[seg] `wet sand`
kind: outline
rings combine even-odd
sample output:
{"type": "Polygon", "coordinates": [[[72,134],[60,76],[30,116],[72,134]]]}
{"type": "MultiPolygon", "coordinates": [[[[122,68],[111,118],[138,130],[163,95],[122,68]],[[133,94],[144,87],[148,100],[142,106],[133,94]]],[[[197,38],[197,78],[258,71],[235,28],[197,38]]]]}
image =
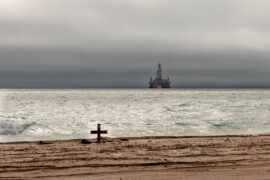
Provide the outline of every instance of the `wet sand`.
{"type": "Polygon", "coordinates": [[[270,179],[270,135],[261,135],[259,136],[226,136],[214,137],[210,136],[206,137],[154,137],[132,138],[105,138],[101,144],[98,144],[92,139],[90,144],[82,144],[80,140],[52,141],[47,141],[42,143],[34,142],[0,143],[0,179],[66,179],[121,180],[135,179],[154,180],[160,180],[167,179],[171,180],[182,179],[239,179],[243,179],[247,180],[252,179],[270,179]]]}

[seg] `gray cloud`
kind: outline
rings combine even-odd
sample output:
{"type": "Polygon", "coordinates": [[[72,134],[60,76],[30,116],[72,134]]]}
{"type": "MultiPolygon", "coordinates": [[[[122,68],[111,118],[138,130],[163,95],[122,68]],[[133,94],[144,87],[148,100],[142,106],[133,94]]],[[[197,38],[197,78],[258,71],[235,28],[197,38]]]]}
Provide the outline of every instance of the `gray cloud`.
{"type": "Polygon", "coordinates": [[[0,0],[0,87],[138,87],[146,87],[149,76],[155,73],[155,69],[158,62],[163,63],[165,73],[171,76],[175,87],[270,87],[270,81],[270,53],[269,8],[270,2],[262,0],[255,3],[251,0],[228,0],[224,1],[208,0],[201,1],[193,0],[129,0],[125,1],[119,0],[106,1],[102,0],[24,0],[0,0]]]}

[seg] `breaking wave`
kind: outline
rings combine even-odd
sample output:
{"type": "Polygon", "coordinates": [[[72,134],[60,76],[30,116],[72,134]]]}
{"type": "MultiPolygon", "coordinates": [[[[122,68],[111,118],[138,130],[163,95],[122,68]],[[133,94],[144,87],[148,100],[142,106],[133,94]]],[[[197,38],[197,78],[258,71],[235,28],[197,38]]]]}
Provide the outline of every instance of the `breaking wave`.
{"type": "Polygon", "coordinates": [[[0,124],[0,135],[15,135],[23,133],[23,132],[32,126],[36,124],[37,123],[31,123],[17,124],[14,122],[5,122],[0,124]]]}
{"type": "Polygon", "coordinates": [[[182,122],[175,122],[175,125],[180,126],[189,126],[194,124],[182,122]]]}
{"type": "Polygon", "coordinates": [[[235,124],[231,123],[219,122],[221,123],[214,123],[212,124],[212,128],[220,130],[224,129],[225,131],[225,129],[228,130],[235,130],[239,129],[239,124],[235,124]]]}

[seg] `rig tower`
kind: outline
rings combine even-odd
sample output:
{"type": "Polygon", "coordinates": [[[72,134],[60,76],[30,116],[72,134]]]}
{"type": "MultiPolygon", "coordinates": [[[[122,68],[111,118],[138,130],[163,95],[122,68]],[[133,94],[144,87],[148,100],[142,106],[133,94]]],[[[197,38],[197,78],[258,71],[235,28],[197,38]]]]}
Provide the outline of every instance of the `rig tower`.
{"type": "Polygon", "coordinates": [[[167,79],[163,79],[162,76],[162,70],[160,62],[158,65],[157,75],[158,76],[154,79],[153,80],[151,75],[149,83],[149,88],[171,88],[171,83],[169,77],[167,79]]]}

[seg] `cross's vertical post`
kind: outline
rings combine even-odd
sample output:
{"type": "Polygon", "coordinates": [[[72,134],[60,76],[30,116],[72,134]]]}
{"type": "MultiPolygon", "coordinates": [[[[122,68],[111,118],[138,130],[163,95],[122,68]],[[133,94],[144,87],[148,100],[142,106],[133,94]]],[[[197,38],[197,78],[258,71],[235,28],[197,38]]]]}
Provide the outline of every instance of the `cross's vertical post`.
{"type": "Polygon", "coordinates": [[[101,139],[101,133],[99,133],[101,130],[101,124],[97,124],[97,132],[98,130],[97,137],[97,142],[100,143],[101,139]]]}

